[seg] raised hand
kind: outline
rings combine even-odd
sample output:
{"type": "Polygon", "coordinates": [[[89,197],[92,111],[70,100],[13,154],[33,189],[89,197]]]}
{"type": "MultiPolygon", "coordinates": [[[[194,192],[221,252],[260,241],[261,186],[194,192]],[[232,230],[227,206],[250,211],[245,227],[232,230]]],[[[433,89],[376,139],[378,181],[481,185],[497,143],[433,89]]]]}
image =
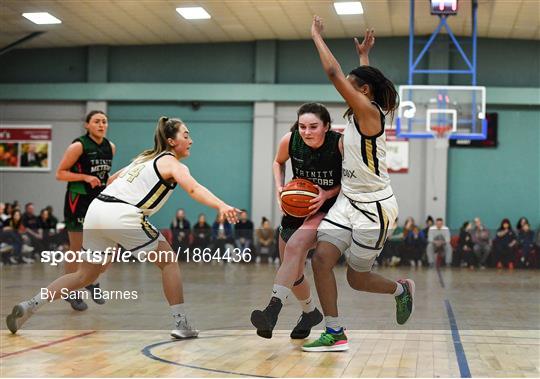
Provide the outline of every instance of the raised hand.
{"type": "Polygon", "coordinates": [[[314,14],[311,30],[312,37],[313,36],[321,35],[322,31],[323,33],[324,26],[322,18],[314,14]]]}
{"type": "Polygon", "coordinates": [[[355,36],[354,41],[356,49],[356,50],[359,56],[362,55],[369,55],[369,53],[375,42],[375,38],[374,29],[366,29],[366,31],[362,43],[359,43],[358,39],[355,36]]]}

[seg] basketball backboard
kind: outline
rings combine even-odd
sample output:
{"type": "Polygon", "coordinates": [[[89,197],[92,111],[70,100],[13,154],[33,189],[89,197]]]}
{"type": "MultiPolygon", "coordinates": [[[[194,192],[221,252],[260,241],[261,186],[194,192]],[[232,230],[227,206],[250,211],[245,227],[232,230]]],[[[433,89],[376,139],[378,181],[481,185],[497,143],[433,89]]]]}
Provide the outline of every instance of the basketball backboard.
{"type": "Polygon", "coordinates": [[[483,140],[487,137],[486,104],[486,94],[485,87],[473,86],[439,86],[417,85],[404,85],[399,87],[400,103],[396,120],[396,133],[398,137],[411,138],[433,138],[441,136],[440,130],[449,130],[444,135],[451,139],[483,140]]]}

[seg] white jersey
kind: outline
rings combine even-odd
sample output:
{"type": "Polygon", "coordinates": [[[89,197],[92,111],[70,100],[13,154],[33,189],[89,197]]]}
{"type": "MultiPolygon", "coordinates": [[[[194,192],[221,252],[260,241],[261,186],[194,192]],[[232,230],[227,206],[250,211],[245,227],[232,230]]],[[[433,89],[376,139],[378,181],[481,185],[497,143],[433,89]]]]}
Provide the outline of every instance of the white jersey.
{"type": "Polygon", "coordinates": [[[354,116],[351,116],[347,125],[344,131],[343,143],[344,147],[344,156],[342,166],[342,191],[344,195],[354,201],[363,202],[379,201],[391,197],[393,194],[387,169],[386,158],[386,139],[384,126],[384,115],[378,105],[374,102],[371,102],[377,106],[381,115],[382,131],[377,135],[372,137],[368,137],[361,135],[354,116]]]}
{"type": "Polygon", "coordinates": [[[157,168],[157,160],[166,155],[174,155],[168,152],[165,152],[152,159],[142,162],[135,161],[125,168],[116,180],[115,180],[102,191],[101,195],[115,198],[121,201],[132,205],[142,210],[144,215],[151,215],[158,211],[171,195],[177,183],[170,183],[162,178],[157,168]]]}

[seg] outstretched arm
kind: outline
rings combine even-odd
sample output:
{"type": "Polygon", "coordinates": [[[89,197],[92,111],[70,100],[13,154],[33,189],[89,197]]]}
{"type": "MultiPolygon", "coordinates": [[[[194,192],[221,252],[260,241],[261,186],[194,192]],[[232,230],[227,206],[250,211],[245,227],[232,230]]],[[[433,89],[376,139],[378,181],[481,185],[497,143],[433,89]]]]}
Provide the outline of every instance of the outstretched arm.
{"type": "Polygon", "coordinates": [[[372,105],[370,99],[359,90],[354,87],[352,83],[347,80],[339,64],[324,41],[321,34],[323,29],[323,24],[322,19],[318,16],[314,16],[311,31],[313,40],[319,53],[320,59],[324,70],[330,80],[352,110],[353,110],[355,117],[360,124],[361,131],[364,135],[371,136],[377,135],[381,131],[380,116],[378,109],[372,105]]]}
{"type": "Polygon", "coordinates": [[[240,211],[234,207],[230,206],[221,200],[205,187],[196,181],[191,175],[187,166],[176,161],[174,165],[171,169],[171,174],[174,179],[188,194],[191,197],[198,202],[207,206],[215,209],[231,223],[236,223],[238,220],[237,215],[240,211]]]}

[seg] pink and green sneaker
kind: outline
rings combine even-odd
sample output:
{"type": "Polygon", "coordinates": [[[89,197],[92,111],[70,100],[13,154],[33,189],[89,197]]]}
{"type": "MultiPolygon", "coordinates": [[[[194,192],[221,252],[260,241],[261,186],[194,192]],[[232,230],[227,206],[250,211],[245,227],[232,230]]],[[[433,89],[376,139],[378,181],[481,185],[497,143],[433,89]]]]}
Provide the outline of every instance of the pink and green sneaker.
{"type": "Polygon", "coordinates": [[[339,334],[335,334],[324,331],[318,339],[310,343],[305,344],[302,346],[302,350],[308,352],[327,352],[344,351],[348,350],[348,341],[346,336],[343,330],[339,334]]]}

